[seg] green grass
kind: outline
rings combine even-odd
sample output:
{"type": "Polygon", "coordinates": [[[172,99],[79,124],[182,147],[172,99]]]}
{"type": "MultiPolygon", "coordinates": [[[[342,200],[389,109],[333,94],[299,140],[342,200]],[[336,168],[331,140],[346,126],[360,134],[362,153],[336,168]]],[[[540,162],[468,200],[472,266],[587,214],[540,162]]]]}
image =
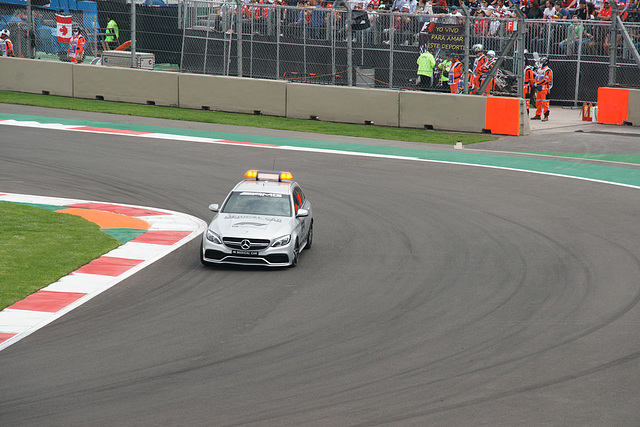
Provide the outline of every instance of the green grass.
{"type": "Polygon", "coordinates": [[[472,134],[428,131],[417,129],[409,129],[378,126],[355,125],[259,115],[241,114],[144,105],[140,105],[54,96],[29,94],[5,91],[0,91],[0,102],[5,103],[104,113],[208,123],[222,124],[304,132],[323,134],[406,141],[449,145],[453,145],[457,142],[468,144],[498,139],[496,137],[482,134],[472,134]]]}
{"type": "Polygon", "coordinates": [[[6,202],[0,202],[0,309],[7,307],[68,274],[120,245],[116,239],[100,231],[97,225],[80,217],[26,205],[6,202]]]}

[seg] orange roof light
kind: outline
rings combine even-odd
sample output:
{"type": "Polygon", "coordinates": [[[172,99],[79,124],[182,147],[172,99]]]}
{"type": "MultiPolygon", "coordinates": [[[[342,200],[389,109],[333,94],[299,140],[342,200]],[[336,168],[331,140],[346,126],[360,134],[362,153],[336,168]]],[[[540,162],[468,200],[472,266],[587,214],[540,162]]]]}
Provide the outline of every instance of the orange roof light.
{"type": "Polygon", "coordinates": [[[293,180],[293,176],[290,172],[280,171],[268,171],[248,170],[244,176],[249,179],[261,180],[270,181],[288,181],[293,180]]]}
{"type": "Polygon", "coordinates": [[[291,173],[289,172],[284,172],[284,171],[280,173],[280,181],[289,180],[293,180],[293,177],[291,173]]]}

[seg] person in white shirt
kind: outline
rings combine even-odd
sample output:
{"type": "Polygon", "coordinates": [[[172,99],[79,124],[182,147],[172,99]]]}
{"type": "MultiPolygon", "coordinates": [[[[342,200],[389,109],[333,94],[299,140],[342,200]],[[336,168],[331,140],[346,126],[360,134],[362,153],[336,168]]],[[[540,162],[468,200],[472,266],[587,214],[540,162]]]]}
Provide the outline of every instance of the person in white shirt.
{"type": "Polygon", "coordinates": [[[556,14],[555,8],[554,6],[554,2],[550,0],[546,0],[546,8],[543,13],[544,20],[545,19],[551,19],[552,16],[556,14]]]}

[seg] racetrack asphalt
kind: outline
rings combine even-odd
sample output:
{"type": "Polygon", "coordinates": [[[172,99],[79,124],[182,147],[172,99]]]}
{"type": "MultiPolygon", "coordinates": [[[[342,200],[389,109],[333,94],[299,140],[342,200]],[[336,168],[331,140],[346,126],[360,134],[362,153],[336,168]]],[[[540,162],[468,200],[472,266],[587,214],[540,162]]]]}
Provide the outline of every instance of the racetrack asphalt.
{"type": "MultiPolygon", "coordinates": [[[[124,137],[24,129],[20,132],[1,129],[0,191],[61,195],[71,193],[80,198],[166,208],[208,219],[207,204],[218,201],[238,179],[236,171],[266,164],[293,165],[319,219],[314,249],[302,255],[298,269],[268,272],[228,268],[209,270],[199,266],[196,242],[188,245],[0,354],[3,378],[0,384],[0,422],[9,425],[67,424],[316,425],[638,425],[640,343],[635,337],[639,322],[637,189],[546,175],[521,174],[505,169],[471,168],[454,164],[342,156],[324,152],[283,152],[266,155],[264,150],[151,140],[140,143],[124,137]]],[[[492,152],[502,157],[548,159],[536,153],[577,153],[638,155],[633,129],[579,123],[534,131],[530,137],[501,139],[458,150],[448,147],[336,137],[333,142],[440,151],[440,156],[492,152]]],[[[601,160],[562,159],[562,173],[584,166],[602,166],[601,160]]],[[[234,133],[246,130],[172,122],[171,127],[234,133]]],[[[608,166],[622,182],[635,174],[635,164],[608,166]]],[[[0,106],[0,113],[51,115],[46,110],[0,106]]],[[[138,123],[138,119],[80,113],[88,120],[138,123]]],[[[324,141],[329,137],[286,133],[287,137],[324,141]]],[[[145,126],[169,125],[143,119],[145,126]]],[[[261,136],[261,130],[247,129],[246,133],[261,136]]]]}

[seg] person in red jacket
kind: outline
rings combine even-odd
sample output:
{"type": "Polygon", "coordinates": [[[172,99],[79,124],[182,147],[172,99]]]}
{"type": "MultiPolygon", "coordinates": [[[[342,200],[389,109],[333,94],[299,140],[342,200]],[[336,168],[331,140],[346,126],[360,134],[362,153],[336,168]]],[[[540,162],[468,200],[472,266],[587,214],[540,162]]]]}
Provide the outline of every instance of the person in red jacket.
{"type": "Polygon", "coordinates": [[[536,114],[531,120],[538,120],[547,121],[549,117],[549,103],[547,97],[553,85],[553,71],[548,67],[549,61],[547,57],[542,57],[537,65],[535,81],[536,97],[536,114]]]}
{"type": "Polygon", "coordinates": [[[6,29],[0,30],[0,56],[15,57],[12,41],[9,39],[10,35],[10,31],[6,29]]]}
{"type": "Polygon", "coordinates": [[[533,66],[526,64],[524,71],[524,88],[523,95],[526,101],[527,113],[529,115],[530,104],[530,100],[533,89],[535,85],[535,74],[533,66]]]}
{"type": "Polygon", "coordinates": [[[463,67],[462,63],[457,55],[453,53],[449,53],[449,58],[451,62],[451,65],[448,73],[450,90],[451,94],[458,94],[463,92],[463,82],[462,78],[463,72],[463,67]]]}
{"type": "Polygon", "coordinates": [[[488,59],[484,54],[484,50],[482,44],[475,44],[472,48],[476,56],[473,66],[472,71],[472,89],[471,93],[477,94],[479,90],[481,84],[480,79],[482,74],[480,70],[484,65],[488,59]]]}
{"type": "MultiPolygon", "coordinates": [[[[488,77],[488,75],[496,62],[495,51],[489,50],[485,56],[486,60],[482,64],[478,66],[478,73],[480,74],[480,78],[479,85],[477,90],[481,89],[480,88],[488,77]]],[[[489,82],[485,90],[484,95],[489,95],[493,89],[494,85],[493,77],[489,82]]]]}
{"type": "Polygon", "coordinates": [[[83,61],[85,39],[80,32],[79,26],[75,25],[72,28],[72,36],[69,44],[68,51],[68,57],[71,62],[76,63],[82,63],[83,61]]]}

